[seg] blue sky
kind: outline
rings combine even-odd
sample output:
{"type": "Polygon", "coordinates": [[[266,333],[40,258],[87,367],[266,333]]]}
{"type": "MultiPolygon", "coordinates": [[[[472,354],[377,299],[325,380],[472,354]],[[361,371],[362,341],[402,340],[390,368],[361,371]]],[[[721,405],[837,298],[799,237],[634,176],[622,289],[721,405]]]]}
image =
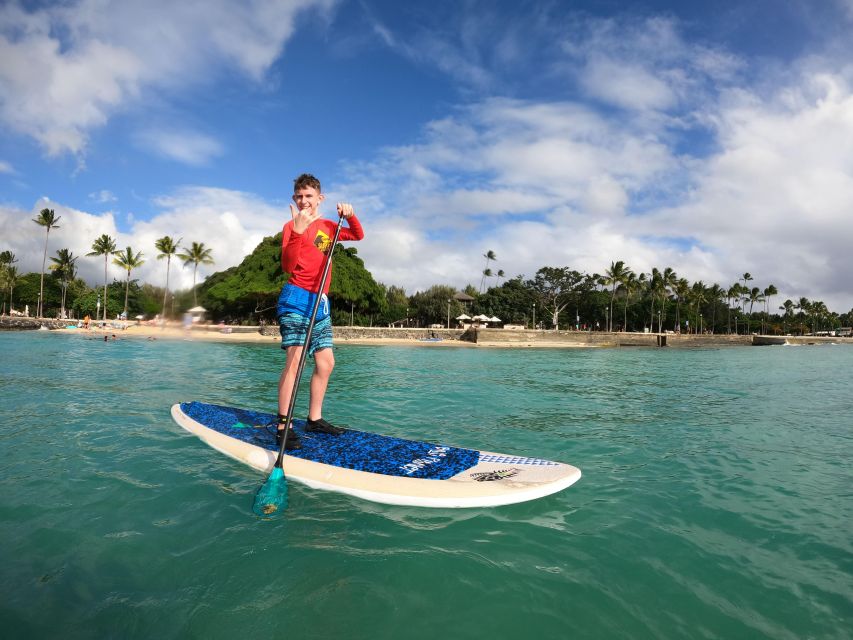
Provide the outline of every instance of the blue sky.
{"type": "MultiPolygon", "coordinates": [[[[329,199],[353,201],[367,231],[358,251],[377,280],[415,291],[435,284],[478,285],[487,249],[498,254],[493,269],[531,278],[540,266],[566,266],[599,274],[617,259],[639,272],[670,266],[685,278],[729,286],[748,270],[760,288],[774,283],[784,297],[822,299],[836,312],[853,308],[850,249],[853,227],[853,0],[717,2],[397,2],[314,0],[235,2],[224,1],[80,0],[59,3],[13,2],[0,6],[0,248],[15,251],[22,271],[39,271],[44,235],[30,219],[46,205],[63,217],[50,239],[50,254],[63,247],[83,256],[97,236],[107,232],[149,259],[134,277],[162,285],[166,265],[154,259],[153,241],[166,234],[211,246],[216,264],[199,270],[202,276],[238,263],[264,236],[276,233],[289,215],[286,207],[295,175],[305,170],[320,176],[329,199]]],[[[81,276],[96,284],[102,263],[85,256],[78,261],[81,276]]],[[[188,268],[176,278],[188,287],[193,275],[188,268]]]]}

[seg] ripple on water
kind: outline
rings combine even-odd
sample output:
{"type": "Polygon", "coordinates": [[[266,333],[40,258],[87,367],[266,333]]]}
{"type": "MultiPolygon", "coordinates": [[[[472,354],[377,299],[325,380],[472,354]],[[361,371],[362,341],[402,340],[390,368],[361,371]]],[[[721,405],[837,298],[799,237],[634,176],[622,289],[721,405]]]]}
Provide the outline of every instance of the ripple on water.
{"type": "Polygon", "coordinates": [[[853,410],[846,384],[853,354],[849,348],[674,350],[514,350],[341,347],[326,407],[331,420],[388,434],[561,460],[580,466],[584,479],[567,491],[540,500],[496,509],[428,510],[380,505],[289,483],[290,507],[281,519],[259,520],[251,514],[252,499],[264,476],[204,446],[174,425],[168,412],[172,403],[190,399],[271,410],[283,354],[272,345],[212,345],[184,342],[122,340],[107,344],[77,336],[0,336],[0,405],[6,411],[0,429],[0,559],[4,568],[0,622],[31,637],[46,637],[58,628],[70,637],[153,637],[233,636],[297,630],[304,637],[487,637],[655,637],[843,638],[851,625],[853,547],[846,523],[853,521],[849,464],[853,446],[848,417],[853,410]]]}

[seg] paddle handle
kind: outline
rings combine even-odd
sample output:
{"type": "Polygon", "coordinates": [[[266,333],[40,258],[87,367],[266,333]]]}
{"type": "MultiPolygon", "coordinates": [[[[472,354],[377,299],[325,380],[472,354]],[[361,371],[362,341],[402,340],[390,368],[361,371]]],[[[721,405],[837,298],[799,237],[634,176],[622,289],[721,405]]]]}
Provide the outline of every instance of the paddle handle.
{"type": "Polygon", "coordinates": [[[311,314],[297,369],[289,404],[283,438],[275,464],[276,467],[283,468],[283,458],[286,447],[287,436],[290,429],[298,390],[307,357],[315,321],[321,302],[324,289],[330,272],[333,252],[338,242],[344,219],[343,215],[339,215],[339,219],[331,245],[329,249],[322,274],[316,299],[311,314]]]}

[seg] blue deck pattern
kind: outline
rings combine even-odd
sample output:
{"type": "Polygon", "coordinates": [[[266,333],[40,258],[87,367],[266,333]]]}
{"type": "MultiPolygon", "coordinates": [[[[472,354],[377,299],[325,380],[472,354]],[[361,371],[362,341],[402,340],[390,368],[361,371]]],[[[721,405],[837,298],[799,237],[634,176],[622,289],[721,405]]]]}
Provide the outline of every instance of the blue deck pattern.
{"type": "MultiPolygon", "coordinates": [[[[302,448],[287,452],[288,456],[309,460],[339,467],[393,476],[445,480],[476,465],[479,458],[479,451],[403,439],[350,429],[340,436],[305,432],[305,421],[296,419],[292,426],[301,438],[302,448]]],[[[195,402],[180,404],[183,412],[197,422],[226,435],[277,452],[274,436],[276,415],[267,413],[195,402]]]]}

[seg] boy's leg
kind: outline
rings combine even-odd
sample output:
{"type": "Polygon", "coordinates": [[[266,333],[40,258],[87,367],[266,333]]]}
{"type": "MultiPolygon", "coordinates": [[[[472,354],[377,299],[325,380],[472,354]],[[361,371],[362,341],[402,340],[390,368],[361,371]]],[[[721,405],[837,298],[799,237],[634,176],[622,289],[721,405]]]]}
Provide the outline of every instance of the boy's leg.
{"type": "Polygon", "coordinates": [[[333,350],[329,348],[324,348],[314,352],[315,367],[311,378],[310,387],[309,413],[308,418],[315,421],[322,419],[322,408],[325,394],[331,374],[335,364],[333,350]]]}
{"type": "MultiPolygon", "coordinates": [[[[280,447],[287,421],[286,416],[292,394],[293,384],[295,380],[297,367],[302,347],[288,347],[286,351],[286,363],[280,376],[278,388],[279,402],[276,437],[276,445],[280,447]]],[[[286,445],[287,450],[300,449],[302,445],[297,433],[291,428],[288,433],[286,445]]]]}
{"type": "Polygon", "coordinates": [[[281,374],[278,386],[278,412],[282,415],[286,415],[288,410],[297,371],[297,367],[302,350],[302,346],[291,346],[286,348],[286,363],[281,374]]]}

